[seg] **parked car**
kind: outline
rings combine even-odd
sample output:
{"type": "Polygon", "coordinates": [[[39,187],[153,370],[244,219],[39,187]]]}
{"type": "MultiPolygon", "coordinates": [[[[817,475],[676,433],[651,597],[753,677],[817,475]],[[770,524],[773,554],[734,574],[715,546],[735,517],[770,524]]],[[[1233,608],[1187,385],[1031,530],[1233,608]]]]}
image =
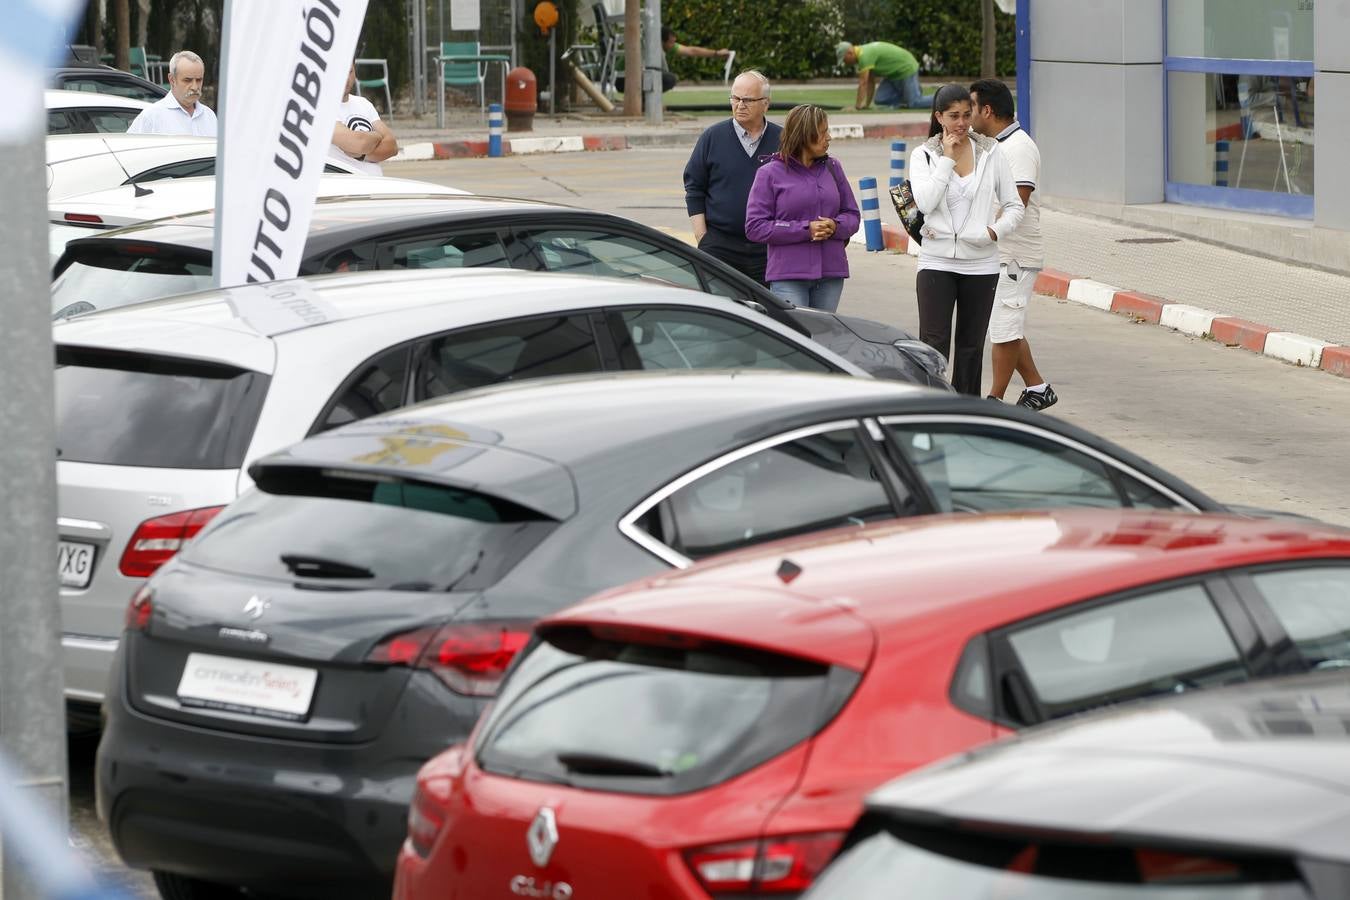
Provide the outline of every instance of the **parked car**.
{"type": "MultiPolygon", "coordinates": [[[[398,867],[396,899],[503,896],[612,898],[793,896],[807,887],[838,848],[869,791],[898,774],[1027,726],[1105,706],[1350,661],[1350,531],[1157,510],[1079,510],[922,518],[777,543],[615,591],[544,620],[470,742],[436,757],[421,771],[398,867]]],[[[1014,763],[1000,770],[1033,822],[1039,810],[1073,809],[1087,785],[1115,784],[1110,796],[1143,796],[1152,771],[1130,755],[1134,739],[1104,740],[1064,767],[1066,796],[1060,802],[1014,763]]],[[[823,895],[827,897],[993,897],[921,865],[823,895]]],[[[914,788],[928,818],[981,819],[998,779],[964,792],[940,788],[914,788]]],[[[1121,827],[1121,816],[1085,801],[1082,821],[1107,831],[1121,827]]],[[[201,605],[178,603],[165,615],[182,622],[207,619],[201,605]]],[[[1033,890],[1026,897],[1106,896],[1033,890]]],[[[919,447],[907,436],[898,446],[909,455],[919,447]]],[[[142,785],[154,777],[147,754],[142,785]]]]}
{"type": "MultiPolygon", "coordinates": [[[[318,201],[299,274],[378,269],[448,269],[483,266],[632,278],[679,286],[740,300],[858,364],[874,375],[950,389],[942,376],[947,362],[941,355],[901,329],[855,317],[795,307],[737,271],[673,237],[618,216],[553,204],[477,196],[335,198],[318,201]]],[[[209,287],[214,217],[208,212],[71,242],[53,269],[52,310],[56,318],[209,287]]]]}
{"type": "MultiPolygon", "coordinates": [[[[169,891],[200,889],[199,881],[247,886],[270,893],[361,884],[386,895],[418,764],[466,735],[536,620],[603,588],[684,567],[713,554],[802,532],[946,510],[1038,505],[1159,506],[1197,511],[1218,504],[1135,456],[1064,423],[1014,407],[875,379],[791,372],[590,375],[501,384],[331,430],[252,463],[248,471],[257,488],[220,513],[134,597],[110,684],[98,764],[100,796],[116,846],[128,865],[154,870],[169,891]],[[240,695],[216,686],[260,678],[263,671],[293,675],[295,692],[240,695]]],[[[616,331],[619,349],[658,366],[684,367],[678,326],[643,317],[616,331]]],[[[713,599],[686,608],[670,594],[683,622],[716,622],[713,599]]],[[[496,351],[485,343],[455,360],[482,366],[496,351]]],[[[994,736],[996,725],[962,714],[982,740],[994,736]]],[[[587,281],[585,292],[623,291],[623,282],[587,281]]],[[[825,645],[831,624],[822,621],[809,639],[825,645]]],[[[127,428],[150,437],[161,430],[139,420],[127,428]]],[[[160,491],[120,474],[126,490],[160,491]]],[[[909,580],[890,568],[889,589],[909,580]]]]}
{"type": "MultiPolygon", "coordinates": [[[[98,135],[53,135],[46,139],[48,201],[127,184],[143,184],[164,179],[215,174],[216,142],[214,138],[182,136],[127,134],[102,134],[98,135]]],[[[326,159],[324,172],[349,173],[356,171],[353,167],[334,159],[326,159]]]]}
{"type": "MultiPolygon", "coordinates": [[[[902,779],[872,794],[842,853],[807,896],[812,900],[890,900],[900,882],[913,900],[989,900],[1095,898],[1102,900],[1335,900],[1350,896],[1350,730],[1350,679],[1345,672],[1328,672],[1167,699],[1026,734],[902,779]]],[[[1337,667],[1347,665],[1345,582],[1335,613],[1343,630],[1332,638],[1337,667]]],[[[1300,599],[1314,615],[1329,610],[1310,595],[1300,599]]]]}
{"type": "Polygon", "coordinates": [[[110,94],[95,94],[91,92],[55,90],[44,91],[47,114],[47,134],[125,133],[139,113],[151,105],[142,101],[110,94]]]}
{"type": "Polygon", "coordinates": [[[481,385],[545,375],[631,368],[771,367],[861,375],[861,369],[762,315],[722,298],[650,284],[489,270],[366,273],[199,294],[84,317],[55,325],[61,599],[66,692],[76,723],[95,724],[129,595],[185,540],[250,484],[246,469],[257,458],[337,425],[481,385]]]}
{"type": "Polygon", "coordinates": [[[71,57],[64,66],[49,70],[48,85],[59,90],[86,92],[125,97],[150,103],[157,101],[168,93],[166,88],[131,73],[96,63],[87,63],[71,57]]]}
{"type": "MultiPolygon", "coordinates": [[[[51,261],[54,266],[68,241],[154,220],[213,210],[216,203],[216,181],[214,176],[198,176],[159,181],[149,188],[133,183],[52,201],[48,206],[50,235],[51,261]]],[[[466,191],[433,183],[385,176],[325,174],[320,177],[317,197],[343,197],[352,198],[393,195],[464,195],[466,191]]]]}

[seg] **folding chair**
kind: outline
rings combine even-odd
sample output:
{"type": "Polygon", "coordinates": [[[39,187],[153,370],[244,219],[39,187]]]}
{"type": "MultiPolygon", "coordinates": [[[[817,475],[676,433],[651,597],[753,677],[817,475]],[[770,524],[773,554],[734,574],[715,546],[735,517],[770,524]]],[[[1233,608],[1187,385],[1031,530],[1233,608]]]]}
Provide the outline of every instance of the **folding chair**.
{"type": "Polygon", "coordinates": [[[592,6],[593,15],[596,21],[597,39],[600,55],[597,77],[592,79],[607,96],[615,90],[615,72],[619,46],[619,36],[611,25],[604,2],[595,2],[592,6]]]}
{"type": "Polygon", "coordinates": [[[445,86],[462,87],[476,85],[480,106],[485,109],[485,83],[487,64],[476,59],[481,55],[479,41],[469,42],[442,42],[441,47],[442,81],[445,86]],[[465,57],[465,61],[456,61],[455,57],[465,57]]]}
{"type": "Polygon", "coordinates": [[[163,87],[168,87],[168,61],[163,60],[159,55],[147,53],[144,47],[129,47],[129,69],[131,73],[163,87]]]}
{"type": "Polygon", "coordinates": [[[148,69],[148,61],[146,51],[144,47],[134,46],[129,48],[129,69],[132,74],[145,79],[149,80],[148,69]]]}
{"type": "Polygon", "coordinates": [[[363,89],[372,88],[383,88],[386,98],[386,115],[392,116],[392,102],[389,84],[389,76],[387,66],[387,60],[383,58],[357,58],[355,64],[357,73],[356,88],[356,94],[361,95],[363,89]],[[380,77],[362,79],[360,74],[362,66],[374,67],[378,66],[381,72],[380,77]]]}

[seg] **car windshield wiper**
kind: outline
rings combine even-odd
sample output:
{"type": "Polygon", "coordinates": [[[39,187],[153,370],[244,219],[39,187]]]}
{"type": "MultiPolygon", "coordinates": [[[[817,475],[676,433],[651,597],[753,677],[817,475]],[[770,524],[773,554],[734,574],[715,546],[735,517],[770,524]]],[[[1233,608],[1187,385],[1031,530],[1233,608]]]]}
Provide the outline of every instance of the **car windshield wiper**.
{"type": "Polygon", "coordinates": [[[342,578],[365,579],[374,578],[376,573],[364,567],[322,557],[298,554],[283,554],[278,558],[294,575],[318,578],[342,578]]]}
{"type": "Polygon", "coordinates": [[[563,752],[556,754],[556,761],[572,774],[632,776],[651,777],[672,777],[674,773],[647,762],[598,753],[576,752],[563,752]]]}

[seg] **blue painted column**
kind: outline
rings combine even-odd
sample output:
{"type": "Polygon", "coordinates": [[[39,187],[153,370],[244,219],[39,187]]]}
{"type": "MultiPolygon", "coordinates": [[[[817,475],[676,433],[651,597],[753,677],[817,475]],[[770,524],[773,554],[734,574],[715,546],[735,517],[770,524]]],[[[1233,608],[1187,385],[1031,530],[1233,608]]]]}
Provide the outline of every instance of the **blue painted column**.
{"type": "Polygon", "coordinates": [[[905,178],[905,165],[906,143],[902,141],[893,141],[891,145],[890,160],[890,172],[889,187],[895,187],[901,184],[905,178]]]}
{"type": "Polygon", "coordinates": [[[861,210],[867,251],[881,251],[885,249],[884,238],[881,223],[876,178],[868,176],[860,179],[859,184],[861,196],[861,210]]]}
{"type": "Polygon", "coordinates": [[[489,107],[489,132],[488,157],[502,157],[503,109],[500,103],[491,103],[489,107]]]}
{"type": "Polygon", "coordinates": [[[1034,135],[1032,119],[1031,52],[1031,0],[1017,0],[1015,14],[1016,91],[1016,106],[1017,118],[1022,128],[1030,135],[1034,135]]]}

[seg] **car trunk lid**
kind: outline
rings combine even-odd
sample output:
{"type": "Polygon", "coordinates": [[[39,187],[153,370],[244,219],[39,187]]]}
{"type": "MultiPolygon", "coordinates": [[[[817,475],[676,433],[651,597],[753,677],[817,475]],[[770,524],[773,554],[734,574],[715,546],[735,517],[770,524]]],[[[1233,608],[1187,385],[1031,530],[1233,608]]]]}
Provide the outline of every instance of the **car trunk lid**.
{"type": "Polygon", "coordinates": [[[174,565],[157,578],[149,600],[154,611],[145,630],[128,632],[126,663],[128,697],[135,707],[146,714],[200,726],[251,734],[316,741],[353,742],[373,739],[380,732],[415,670],[411,666],[371,662],[371,652],[383,639],[433,622],[448,621],[474,594],[373,590],[317,590],[294,584],[226,576],[187,565],[174,565]]]}
{"type": "MultiPolygon", "coordinates": [[[[708,874],[697,866],[710,852],[752,852],[772,811],[794,790],[805,768],[813,735],[836,715],[860,680],[859,671],[788,650],[786,639],[773,651],[758,637],[746,643],[706,636],[698,626],[656,627],[649,607],[646,616],[583,621],[565,618],[546,621],[474,737],[473,759],[448,786],[445,834],[439,853],[470,859],[467,875],[474,895],[511,883],[533,886],[562,883],[589,896],[697,896],[708,874]],[[557,844],[543,862],[535,845],[551,817],[557,844]],[[625,878],[618,881],[599,860],[623,860],[625,878]]],[[[761,620],[785,606],[811,611],[823,630],[871,647],[871,629],[842,608],[820,616],[820,603],[770,592],[725,597],[728,607],[746,601],[761,620]]],[[[693,609],[685,621],[699,623],[699,610],[693,609]]]]}
{"type": "Polygon", "coordinates": [[[215,727],[320,740],[363,740],[376,734],[414,670],[468,697],[486,697],[527,634],[526,624],[483,617],[492,607],[483,594],[558,525],[546,516],[483,492],[354,471],[268,468],[259,486],[218,515],[178,560],[159,573],[127,654],[132,699],[144,712],[215,727]],[[272,691],[266,679],[276,674],[293,695],[272,691]],[[457,619],[472,604],[466,622],[457,619]]]}

